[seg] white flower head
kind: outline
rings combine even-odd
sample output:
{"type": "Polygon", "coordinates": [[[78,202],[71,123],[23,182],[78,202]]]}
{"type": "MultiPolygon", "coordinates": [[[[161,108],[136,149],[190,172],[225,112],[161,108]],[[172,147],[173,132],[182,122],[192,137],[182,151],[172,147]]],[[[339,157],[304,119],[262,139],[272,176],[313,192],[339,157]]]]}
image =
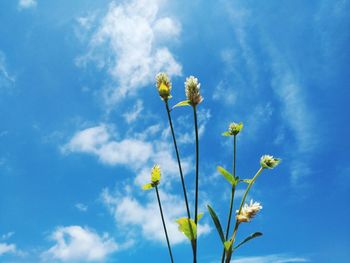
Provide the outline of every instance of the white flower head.
{"type": "Polygon", "coordinates": [[[186,96],[187,98],[190,102],[192,106],[196,106],[197,105],[203,101],[203,98],[200,93],[200,84],[198,81],[198,79],[193,76],[189,76],[191,77],[186,78],[185,87],[186,96]]]}
{"type": "Polygon", "coordinates": [[[281,159],[277,158],[272,157],[274,156],[268,155],[263,155],[260,160],[260,163],[263,169],[264,168],[273,169],[275,167],[281,162],[281,159]]]}
{"type": "Polygon", "coordinates": [[[239,222],[250,222],[251,219],[255,217],[255,216],[262,208],[262,207],[259,202],[253,202],[253,200],[251,200],[249,204],[245,203],[242,208],[240,212],[240,214],[238,210],[236,211],[237,215],[236,218],[238,221],[239,222]]]}

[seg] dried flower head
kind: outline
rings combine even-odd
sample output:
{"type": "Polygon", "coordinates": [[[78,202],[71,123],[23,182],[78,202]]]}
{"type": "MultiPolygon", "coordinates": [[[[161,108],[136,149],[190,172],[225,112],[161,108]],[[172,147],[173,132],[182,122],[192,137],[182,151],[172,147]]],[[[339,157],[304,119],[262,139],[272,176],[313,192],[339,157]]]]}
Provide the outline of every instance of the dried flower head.
{"type": "Polygon", "coordinates": [[[260,160],[260,163],[263,169],[264,168],[273,169],[275,167],[281,162],[281,159],[277,158],[272,157],[274,156],[268,155],[263,155],[260,160]]]}
{"type": "Polygon", "coordinates": [[[251,219],[254,218],[257,213],[262,209],[262,206],[257,202],[253,202],[253,200],[251,200],[249,206],[246,202],[239,213],[238,209],[236,212],[237,214],[236,218],[238,222],[250,222],[251,219]]]}
{"type": "Polygon", "coordinates": [[[189,76],[191,77],[186,78],[185,87],[186,96],[192,106],[196,106],[197,105],[203,101],[203,98],[200,93],[200,84],[198,81],[198,79],[193,76],[189,76]]]}
{"type": "Polygon", "coordinates": [[[170,97],[171,99],[171,93],[170,95],[172,85],[167,74],[163,72],[159,73],[158,73],[156,77],[156,86],[158,90],[160,97],[165,101],[167,101],[170,97]]]}
{"type": "Polygon", "coordinates": [[[230,135],[236,135],[241,131],[243,127],[243,123],[242,122],[238,123],[232,122],[229,126],[228,131],[230,135]]]}

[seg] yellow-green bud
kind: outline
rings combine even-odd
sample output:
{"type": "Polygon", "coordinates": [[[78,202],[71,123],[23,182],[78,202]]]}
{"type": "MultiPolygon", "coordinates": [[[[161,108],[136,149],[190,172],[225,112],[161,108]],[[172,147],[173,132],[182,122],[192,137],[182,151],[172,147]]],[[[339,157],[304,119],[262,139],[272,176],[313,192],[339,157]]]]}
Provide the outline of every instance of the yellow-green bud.
{"type": "Polygon", "coordinates": [[[159,165],[154,165],[151,171],[151,182],[156,185],[159,184],[161,177],[161,170],[159,165]]]}
{"type": "Polygon", "coordinates": [[[243,123],[242,122],[238,123],[232,122],[229,126],[228,131],[230,135],[236,135],[241,131],[243,127],[243,123]]]}
{"type": "Polygon", "coordinates": [[[172,86],[170,81],[169,78],[166,73],[162,72],[160,73],[158,73],[156,77],[156,86],[158,90],[159,94],[160,97],[165,101],[172,97],[171,96],[170,91],[171,93],[171,86],[172,86]]]}

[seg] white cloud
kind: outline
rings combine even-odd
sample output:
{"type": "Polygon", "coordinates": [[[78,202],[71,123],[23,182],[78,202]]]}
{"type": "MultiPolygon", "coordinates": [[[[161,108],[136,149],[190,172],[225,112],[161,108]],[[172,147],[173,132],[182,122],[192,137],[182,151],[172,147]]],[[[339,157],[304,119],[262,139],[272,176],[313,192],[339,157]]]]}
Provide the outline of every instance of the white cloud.
{"type": "Polygon", "coordinates": [[[105,124],[100,125],[77,132],[69,142],[62,148],[63,152],[79,152],[92,154],[97,156],[101,162],[111,165],[129,165],[133,164],[138,167],[146,162],[150,157],[152,153],[152,146],[150,143],[136,139],[126,139],[119,141],[113,139],[110,133],[111,132],[105,124]]]}
{"type": "MultiPolygon", "coordinates": [[[[149,172],[154,163],[159,164],[162,168],[166,184],[169,186],[173,179],[177,178],[178,172],[177,162],[174,158],[171,145],[163,142],[158,139],[156,144],[152,140],[148,140],[147,135],[137,138],[128,138],[118,141],[114,139],[112,135],[113,131],[105,123],[97,126],[78,131],[62,149],[62,153],[85,153],[95,155],[103,163],[109,165],[123,165],[128,167],[138,175],[134,178],[137,185],[143,185],[148,179],[149,172]]],[[[190,169],[191,160],[187,158],[182,158],[182,164],[185,175],[190,169]]],[[[150,131],[145,130],[147,134],[153,134],[160,131],[158,125],[149,126],[150,131]]]]}
{"type": "Polygon", "coordinates": [[[0,243],[0,256],[1,256],[8,253],[16,253],[16,245],[14,244],[0,243]]]}
{"type": "Polygon", "coordinates": [[[139,116],[143,109],[143,104],[142,100],[137,100],[135,104],[131,110],[130,112],[127,112],[123,114],[123,116],[128,124],[129,124],[135,121],[139,116]]]}
{"type": "Polygon", "coordinates": [[[112,2],[109,7],[107,13],[102,19],[98,28],[90,40],[88,53],[78,58],[77,65],[84,65],[90,61],[97,61],[99,66],[107,69],[109,74],[117,83],[117,87],[114,85],[104,90],[105,98],[107,105],[112,105],[128,95],[136,94],[137,90],[146,86],[154,82],[155,75],[160,71],[165,71],[172,76],[176,76],[181,75],[182,68],[168,48],[162,44],[168,39],[177,39],[180,32],[180,25],[173,18],[162,16],[160,12],[160,3],[165,1],[153,0],[134,0],[134,1],[118,4],[112,2]]]}
{"type": "Polygon", "coordinates": [[[13,236],[14,234],[14,232],[9,232],[5,234],[3,234],[0,238],[0,240],[6,240],[13,236]]]}
{"type": "Polygon", "coordinates": [[[82,212],[86,212],[88,210],[88,206],[81,203],[77,203],[76,205],[75,203],[75,206],[78,210],[82,212]]]}
{"type": "Polygon", "coordinates": [[[41,254],[43,261],[59,260],[67,262],[84,261],[92,262],[95,261],[105,261],[108,255],[118,250],[119,248],[118,244],[106,234],[100,236],[94,231],[90,229],[77,226],[70,226],[66,227],[59,227],[51,234],[50,239],[56,242],[51,248],[41,254]]]}
{"type": "Polygon", "coordinates": [[[232,263],[288,263],[305,262],[309,262],[309,260],[305,258],[301,257],[294,257],[286,255],[274,254],[272,255],[261,256],[249,257],[241,257],[237,259],[232,260],[232,263]]]}
{"type": "MultiPolygon", "coordinates": [[[[127,231],[129,235],[140,231],[144,239],[161,242],[165,245],[165,238],[157,201],[153,191],[148,192],[148,200],[142,204],[130,194],[126,195],[111,195],[108,190],[103,190],[102,197],[104,202],[108,207],[114,216],[117,226],[127,231]]],[[[172,244],[178,244],[186,241],[186,239],[182,233],[178,229],[178,224],[176,223],[176,219],[186,216],[186,212],[183,206],[178,204],[183,202],[183,199],[178,196],[170,194],[160,190],[160,196],[168,233],[172,244]]],[[[208,224],[199,224],[199,235],[203,235],[208,233],[212,230],[208,224]]]]}
{"type": "Polygon", "coordinates": [[[222,102],[229,106],[235,104],[235,103],[237,99],[237,93],[234,89],[229,83],[222,81],[220,81],[216,87],[215,87],[212,95],[212,99],[220,102],[221,104],[222,102]]]}
{"type": "Polygon", "coordinates": [[[18,4],[18,5],[20,9],[24,9],[34,7],[38,4],[37,3],[35,0],[20,0],[18,4]]]}
{"type": "Polygon", "coordinates": [[[6,60],[5,55],[1,50],[0,52],[0,91],[4,88],[6,89],[11,87],[14,85],[15,81],[15,77],[10,74],[8,70],[6,64],[6,60]]]}

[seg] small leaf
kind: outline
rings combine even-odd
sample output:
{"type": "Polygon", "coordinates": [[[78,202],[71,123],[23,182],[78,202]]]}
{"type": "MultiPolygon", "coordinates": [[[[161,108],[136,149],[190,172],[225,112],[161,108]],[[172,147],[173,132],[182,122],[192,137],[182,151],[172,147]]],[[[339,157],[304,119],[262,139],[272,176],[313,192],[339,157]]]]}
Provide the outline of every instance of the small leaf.
{"type": "Polygon", "coordinates": [[[175,221],[179,224],[179,231],[181,231],[189,240],[193,240],[196,239],[196,235],[197,229],[195,222],[191,219],[185,218],[181,218],[175,221]],[[190,223],[192,228],[193,234],[191,232],[190,223]]]}
{"type": "Polygon", "coordinates": [[[222,132],[222,136],[231,136],[231,134],[227,131],[223,133],[222,132]]]}
{"type": "Polygon", "coordinates": [[[231,185],[236,185],[236,181],[232,174],[230,173],[222,167],[220,166],[218,166],[217,169],[225,178],[231,185]]]}
{"type": "Polygon", "coordinates": [[[204,213],[199,213],[197,216],[197,222],[203,217],[204,213]]]}
{"type": "Polygon", "coordinates": [[[174,106],[171,108],[173,109],[177,107],[186,106],[191,106],[190,101],[191,100],[184,100],[186,101],[182,101],[178,103],[174,106]]]}
{"type": "Polygon", "coordinates": [[[252,182],[252,179],[243,179],[238,181],[243,182],[249,184],[252,182]]]}
{"type": "Polygon", "coordinates": [[[208,209],[214,223],[221,240],[223,244],[225,243],[225,239],[221,224],[213,208],[209,205],[207,205],[208,209]]]}
{"type": "Polygon", "coordinates": [[[154,186],[152,183],[148,183],[142,186],[143,191],[144,190],[149,190],[153,188],[154,186]]]}
{"type": "Polygon", "coordinates": [[[235,249],[236,249],[245,243],[257,237],[259,237],[263,235],[261,232],[256,232],[254,233],[248,237],[246,238],[235,247],[235,249]]]}
{"type": "Polygon", "coordinates": [[[229,241],[226,241],[225,240],[224,245],[226,252],[229,252],[231,247],[232,247],[232,240],[227,240],[229,241]]]}

